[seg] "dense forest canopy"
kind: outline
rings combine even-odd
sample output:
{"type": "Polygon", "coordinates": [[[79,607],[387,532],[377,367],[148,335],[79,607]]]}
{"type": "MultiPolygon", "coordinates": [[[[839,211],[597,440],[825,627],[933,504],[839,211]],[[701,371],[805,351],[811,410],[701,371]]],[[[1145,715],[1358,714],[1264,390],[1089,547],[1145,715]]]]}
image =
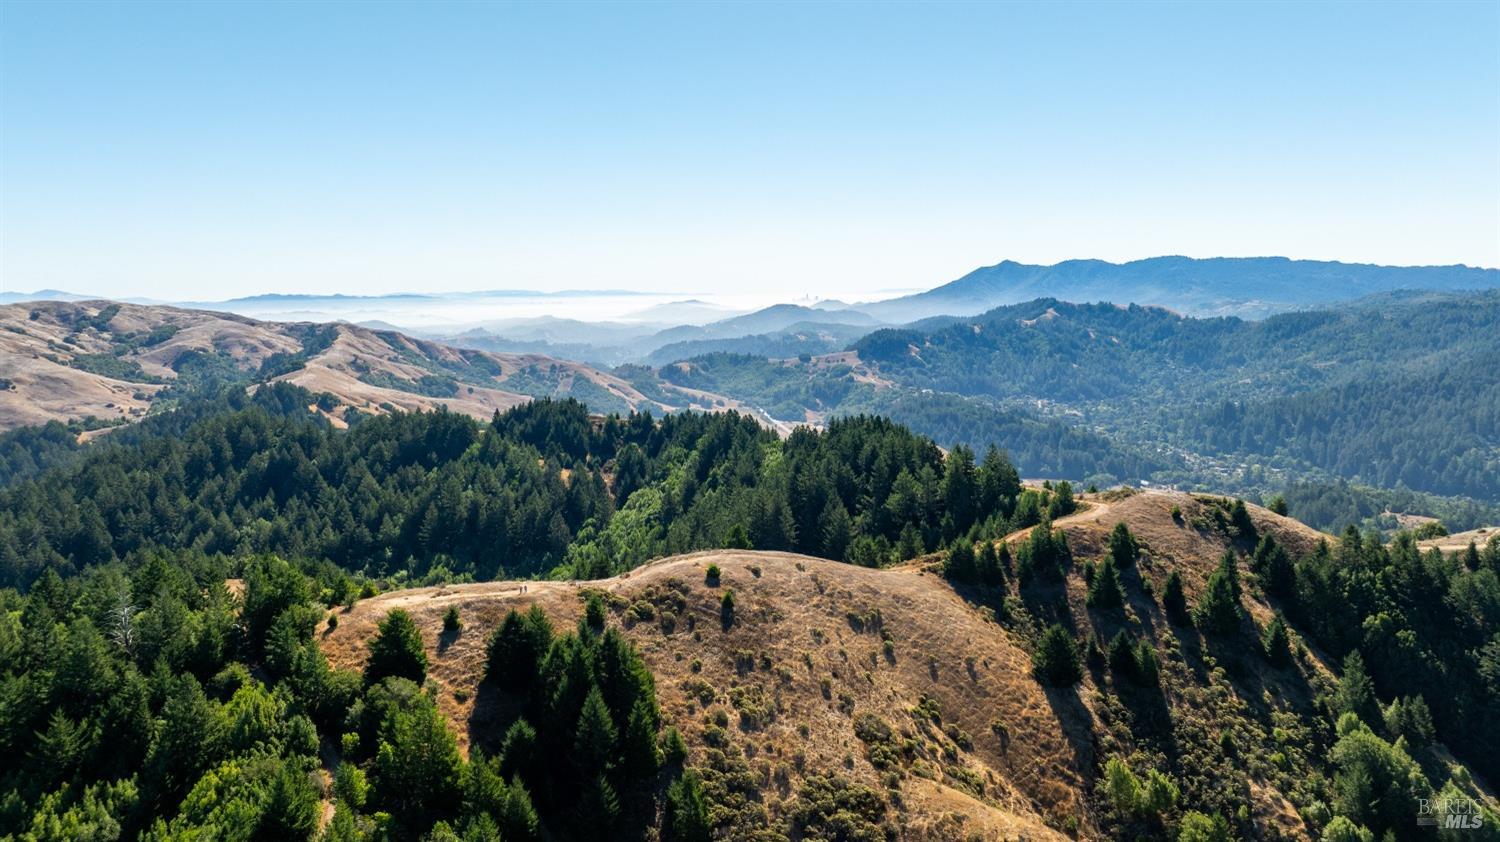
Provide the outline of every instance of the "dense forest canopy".
{"type": "Polygon", "coordinates": [[[1269,496],[1295,481],[1338,482],[1442,496],[1450,513],[1500,507],[1500,333],[1500,290],[1474,293],[1389,295],[1324,310],[1288,313],[1255,322],[1231,318],[1185,318],[1162,308],[1068,303],[1049,298],[1003,307],[973,318],[934,318],[902,328],[877,329],[849,345],[850,353],[783,361],[715,353],[660,369],[662,379],[734,396],[785,420],[860,412],[890,415],[944,445],[1003,441],[1027,476],[1065,476],[1103,483],[1143,480],[1269,496]]]}
{"type": "MultiPolygon", "coordinates": [[[[1129,527],[1117,523],[1100,558],[1082,558],[1052,522],[1076,506],[1072,485],[1023,489],[1016,469],[999,449],[947,451],[887,419],[855,415],[781,439],[737,413],[593,417],[575,401],[536,401],[482,422],[447,412],[370,416],[341,431],[311,409],[316,396],[285,384],[197,399],[82,449],[44,429],[37,460],[17,461],[0,503],[0,752],[27,760],[0,773],[0,832],[28,839],[221,837],[361,839],[584,839],[597,837],[701,841],[735,826],[722,799],[742,799],[756,784],[690,765],[682,736],[662,720],[654,677],[593,593],[575,630],[556,629],[538,609],[489,628],[485,691],[498,694],[499,725],[464,759],[432,693],[421,629],[400,609],[383,616],[363,674],[332,669],[317,642],[331,609],[406,583],[503,576],[606,577],[670,552],[707,547],[772,547],[875,566],[940,550],[937,570],[1033,647],[1036,680],[1064,689],[1105,668],[1122,682],[1097,685],[1138,706],[1177,665],[1123,623],[1110,639],[1077,642],[1065,582],[1081,568],[1091,618],[1110,623],[1131,598],[1227,665],[1238,683],[1254,678],[1246,657],[1286,668],[1313,647],[1343,668],[1336,688],[1276,727],[1289,740],[1277,771],[1310,826],[1407,834],[1406,799],[1463,791],[1469,773],[1429,749],[1438,740],[1481,774],[1500,773],[1500,541],[1456,555],[1419,551],[1409,534],[1387,546],[1352,529],[1298,558],[1257,529],[1243,502],[1211,497],[1204,529],[1224,534],[1230,547],[1190,605],[1175,567],[1158,599],[1139,571],[1153,563],[1129,527]],[[1259,630],[1242,603],[1253,590],[1283,613],[1259,630]],[[1029,538],[998,547],[992,539],[1029,526],[1029,538]],[[315,786],[320,767],[333,770],[328,793],[315,786]]],[[[1153,737],[1160,722],[1141,731],[1148,752],[1102,762],[1100,824],[1123,833],[1222,833],[1251,826],[1234,809],[1245,774],[1231,741],[1221,757],[1175,756],[1176,782],[1143,763],[1178,751],[1153,737]]],[[[766,828],[766,838],[812,838],[848,825],[879,834],[882,795],[810,775],[786,827],[766,828]],[[840,819],[842,798],[865,806],[840,819]]],[[[868,721],[863,732],[874,757],[883,732],[868,721]]],[[[455,634],[465,621],[455,606],[443,626],[455,634]]],[[[733,590],[724,591],[722,615],[734,617],[733,590]]]]}
{"type": "MultiPolygon", "coordinates": [[[[931,442],[883,418],[856,417],[835,421],[823,432],[799,428],[785,443],[751,419],[734,413],[591,417],[577,401],[536,401],[496,416],[489,425],[448,412],[370,416],[342,432],[308,409],[314,397],[296,387],[276,383],[249,396],[232,390],[167,420],[132,428],[129,441],[60,452],[53,467],[0,489],[0,585],[24,587],[50,569],[66,575],[144,552],[189,550],[212,555],[276,554],[327,561],[370,576],[427,578],[512,576],[599,577],[624,570],[649,558],[704,547],[733,546],[792,550],[875,565],[938,548],[958,535],[993,534],[1035,522],[1041,506],[1021,493],[1017,471],[1002,452],[992,449],[979,461],[965,448],[948,458],[931,442]]],[[[23,463],[21,477],[37,469],[23,463]]]]}

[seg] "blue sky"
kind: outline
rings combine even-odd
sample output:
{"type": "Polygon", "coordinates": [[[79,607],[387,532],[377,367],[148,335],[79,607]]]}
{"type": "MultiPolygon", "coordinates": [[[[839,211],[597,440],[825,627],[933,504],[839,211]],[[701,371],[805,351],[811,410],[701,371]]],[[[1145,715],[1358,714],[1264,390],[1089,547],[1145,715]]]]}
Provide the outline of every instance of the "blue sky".
{"type": "Polygon", "coordinates": [[[619,288],[873,297],[882,290],[932,286],[994,261],[1274,254],[1383,263],[1500,265],[1500,4],[768,4],[562,4],[24,3],[0,2],[0,289],[51,287],[111,295],[203,299],[269,291],[376,293],[403,290],[619,288]]]}

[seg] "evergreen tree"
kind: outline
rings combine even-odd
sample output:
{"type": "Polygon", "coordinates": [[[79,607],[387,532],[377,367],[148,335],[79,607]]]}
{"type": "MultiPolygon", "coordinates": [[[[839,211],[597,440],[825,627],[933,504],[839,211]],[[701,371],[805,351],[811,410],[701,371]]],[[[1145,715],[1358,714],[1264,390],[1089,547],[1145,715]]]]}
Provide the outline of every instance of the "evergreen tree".
{"type": "Polygon", "coordinates": [[[618,733],[598,686],[589,691],[579,715],[574,737],[572,758],[581,780],[588,780],[609,770],[616,753],[618,733]]]}
{"type": "Polygon", "coordinates": [[[1268,534],[1262,537],[1258,543],[1251,560],[1252,569],[1260,576],[1267,593],[1283,597],[1292,595],[1295,589],[1295,568],[1287,551],[1268,534]]]}
{"type": "Polygon", "coordinates": [[[748,533],[743,523],[735,523],[731,527],[725,539],[724,546],[730,549],[753,549],[752,544],[748,533]]]}
{"type": "Polygon", "coordinates": [[[854,531],[853,523],[847,511],[836,495],[831,495],[819,518],[822,554],[828,558],[841,561],[845,559],[854,531]]]}
{"type": "Polygon", "coordinates": [[[979,546],[979,551],[975,561],[977,578],[982,583],[988,586],[997,586],[1002,584],[1004,580],[1004,571],[999,552],[1008,552],[1005,543],[1001,541],[1000,548],[997,552],[996,542],[989,540],[983,540],[979,546]]]}
{"type": "Polygon", "coordinates": [[[272,780],[269,795],[256,832],[256,838],[272,840],[283,839],[310,839],[318,825],[319,797],[308,776],[290,764],[282,764],[272,780]]]}
{"type": "Polygon", "coordinates": [[[1384,712],[1384,720],[1386,728],[1392,739],[1403,739],[1412,750],[1422,749],[1431,744],[1436,734],[1430,711],[1422,695],[1394,699],[1384,712]]]}
{"type": "Polygon", "coordinates": [[[957,539],[950,547],[943,571],[948,579],[965,583],[973,583],[978,579],[974,549],[972,544],[965,539],[957,539]]]}
{"type": "Polygon", "coordinates": [[[632,709],[626,727],[621,747],[621,775],[624,780],[644,783],[654,777],[661,764],[661,754],[657,746],[656,723],[658,719],[647,698],[639,698],[632,709]]]}
{"type": "Polygon", "coordinates": [[[1267,626],[1262,639],[1262,648],[1267,658],[1274,666],[1283,667],[1291,662],[1290,641],[1282,614],[1278,611],[1267,626]]]}
{"type": "Polygon", "coordinates": [[[1245,504],[1242,499],[1236,499],[1230,508],[1230,522],[1236,529],[1239,536],[1244,538],[1255,539],[1257,535],[1256,529],[1245,504]]]}
{"type": "Polygon", "coordinates": [[[1048,507],[1048,518],[1055,519],[1074,512],[1076,508],[1073,490],[1070,482],[1065,480],[1057,483],[1048,507]]]}
{"type": "Polygon", "coordinates": [[[1190,620],[1187,608],[1185,595],[1180,575],[1176,570],[1172,570],[1167,577],[1164,588],[1162,600],[1163,607],[1169,619],[1175,623],[1184,624],[1190,620]]]}
{"type": "Polygon", "coordinates": [[[1087,604],[1092,607],[1104,610],[1121,607],[1125,595],[1113,557],[1106,557],[1096,571],[1087,593],[1087,604]]]}
{"type": "Polygon", "coordinates": [[[1123,522],[1118,522],[1113,529],[1109,537],[1109,554],[1117,568],[1123,569],[1134,564],[1138,550],[1137,544],[1127,525],[1123,522]]]}
{"type": "Polygon", "coordinates": [[[978,515],[982,518],[997,514],[1007,518],[1012,514],[1021,491],[1020,477],[1008,458],[994,445],[990,445],[976,476],[978,487],[978,515]]]}
{"type": "Polygon", "coordinates": [[[944,463],[943,494],[945,513],[952,518],[955,534],[967,532],[969,526],[974,523],[979,497],[973,453],[967,446],[957,445],[950,451],[944,463]]]}
{"type": "Polygon", "coordinates": [[[507,689],[517,692],[527,692],[535,685],[541,661],[553,641],[552,627],[541,607],[534,603],[524,616],[514,610],[509,611],[489,642],[485,677],[507,689]]]}
{"type": "Polygon", "coordinates": [[[574,824],[577,829],[577,838],[609,839],[615,837],[621,814],[621,809],[618,796],[614,788],[602,774],[585,781],[575,807],[574,824]]]}
{"type": "Polygon", "coordinates": [[[1046,684],[1061,687],[1076,684],[1082,679],[1082,669],[1077,645],[1072,635],[1061,624],[1053,624],[1044,633],[1033,656],[1033,669],[1038,679],[1046,684]]]}
{"type": "Polygon", "coordinates": [[[1149,640],[1143,638],[1138,645],[1136,655],[1136,662],[1137,678],[1141,684],[1148,686],[1157,686],[1159,682],[1159,662],[1154,649],[1151,645],[1149,640]]]}
{"type": "Polygon", "coordinates": [[[1226,552],[1218,567],[1210,576],[1204,593],[1194,611],[1193,619],[1196,625],[1205,632],[1224,635],[1232,633],[1238,628],[1242,615],[1239,599],[1238,581],[1232,552],[1226,552]]]}
{"type": "Polygon", "coordinates": [[[399,677],[408,679],[419,685],[424,682],[427,665],[427,659],[419,631],[408,613],[400,609],[392,609],[379,624],[376,636],[369,644],[370,655],[365,668],[364,677],[366,685],[372,685],[388,677],[399,677]]]}
{"type": "Polygon", "coordinates": [[[690,769],[669,786],[666,793],[662,838],[664,842],[710,842],[712,828],[709,822],[708,807],[697,775],[690,769]]]}
{"type": "Polygon", "coordinates": [[[1333,702],[1334,710],[1336,714],[1353,713],[1366,723],[1380,724],[1383,720],[1375,693],[1373,682],[1366,671],[1365,662],[1359,651],[1356,650],[1347,655],[1343,664],[1343,671],[1333,702]]]}

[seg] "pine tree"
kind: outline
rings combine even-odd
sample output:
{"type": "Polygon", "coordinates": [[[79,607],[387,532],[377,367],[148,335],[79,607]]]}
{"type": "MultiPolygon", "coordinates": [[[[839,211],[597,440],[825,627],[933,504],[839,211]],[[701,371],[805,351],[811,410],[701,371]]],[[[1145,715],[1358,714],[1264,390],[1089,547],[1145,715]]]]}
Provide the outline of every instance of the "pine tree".
{"type": "Polygon", "coordinates": [[[1033,658],[1033,667],[1038,680],[1053,686],[1070,686],[1082,680],[1082,669],[1077,645],[1071,634],[1061,624],[1054,624],[1043,634],[1033,658]]]}
{"type": "Polygon", "coordinates": [[[1055,519],[1071,513],[1077,508],[1071,483],[1067,481],[1062,481],[1057,484],[1048,508],[1048,514],[1051,519],[1055,519]]]}
{"type": "Polygon", "coordinates": [[[619,735],[597,685],[589,691],[579,715],[573,743],[573,760],[583,781],[606,772],[612,764],[619,735]]]}
{"type": "Polygon", "coordinates": [[[1106,557],[1097,570],[1089,587],[1086,600],[1089,606],[1100,609],[1108,609],[1120,607],[1123,603],[1124,595],[1123,589],[1113,557],[1106,557]]]}
{"type": "Polygon", "coordinates": [[[709,821],[707,804],[697,774],[689,770],[669,786],[666,793],[662,838],[664,842],[708,842],[711,838],[711,826],[709,821]]]}
{"type": "Polygon", "coordinates": [[[679,766],[684,763],[688,755],[688,750],[679,730],[674,726],[669,726],[664,733],[662,741],[662,757],[663,763],[669,766],[679,766]]]}
{"type": "Polygon", "coordinates": [[[1278,610],[1264,632],[1262,644],[1264,652],[1267,658],[1274,666],[1282,667],[1290,663],[1291,659],[1290,641],[1282,614],[1278,610]]]}
{"type": "Polygon", "coordinates": [[[604,776],[601,774],[585,781],[579,798],[574,808],[574,823],[578,831],[575,839],[611,839],[615,837],[621,811],[618,795],[613,787],[604,776]]]}
{"type": "Polygon", "coordinates": [[[844,560],[853,536],[853,523],[847,511],[836,495],[831,495],[820,516],[819,520],[823,555],[828,558],[840,561],[844,560]]]}
{"type": "Polygon", "coordinates": [[[1196,625],[1205,632],[1217,634],[1229,634],[1237,629],[1241,618],[1241,608],[1237,598],[1234,582],[1221,566],[1210,575],[1205,591],[1193,613],[1193,618],[1196,625]]]}
{"type": "Polygon", "coordinates": [[[319,797],[307,775],[290,764],[283,764],[272,780],[269,796],[256,831],[256,838],[267,839],[309,839],[317,828],[319,804],[319,797]]]}
{"type": "Polygon", "coordinates": [[[1151,645],[1149,640],[1143,638],[1138,645],[1136,654],[1137,676],[1140,683],[1147,686],[1156,686],[1159,682],[1159,662],[1154,649],[1151,645]]]}
{"type": "Polygon", "coordinates": [[[1230,521],[1241,537],[1252,539],[1256,538],[1257,534],[1254,524],[1242,499],[1236,499],[1230,508],[1230,521]]]}
{"type": "Polygon", "coordinates": [[[752,544],[749,535],[743,523],[736,523],[731,526],[730,530],[725,539],[725,547],[731,549],[752,549],[752,544]]]}
{"type": "Polygon", "coordinates": [[[646,782],[654,776],[661,764],[661,755],[658,749],[655,727],[658,718],[652,710],[648,699],[639,697],[630,713],[621,748],[622,759],[621,772],[623,780],[646,782]]]}
{"type": "Polygon", "coordinates": [[[992,445],[988,449],[982,464],[976,474],[979,491],[978,514],[982,519],[997,513],[1006,518],[1013,513],[1021,488],[1019,475],[1012,463],[996,446],[992,445]]]}
{"type": "Polygon", "coordinates": [[[966,532],[974,522],[979,497],[972,450],[963,445],[957,445],[949,453],[944,464],[943,493],[945,513],[952,518],[955,534],[966,532]]]}
{"type": "Polygon", "coordinates": [[[1434,726],[1429,708],[1421,695],[1394,699],[1383,715],[1386,728],[1392,739],[1404,739],[1408,747],[1414,750],[1424,748],[1432,742],[1435,735],[1434,726]]]}
{"type": "MultiPolygon", "coordinates": [[[[991,540],[984,540],[981,544],[976,560],[976,572],[978,580],[987,586],[996,586],[1002,584],[1004,580],[1004,573],[995,542],[991,540]]],[[[1001,547],[1005,546],[1002,542],[1001,547]]]]}
{"type": "Polygon", "coordinates": [[[513,610],[509,611],[489,642],[486,670],[486,678],[507,689],[517,692],[525,692],[533,687],[538,677],[540,663],[552,642],[552,630],[550,622],[539,605],[533,604],[524,616],[513,610]]]}
{"type": "Polygon", "coordinates": [[[1109,553],[1117,568],[1122,569],[1134,564],[1138,550],[1137,544],[1127,525],[1123,522],[1118,522],[1109,536],[1109,553]]]}
{"type": "Polygon", "coordinates": [[[1107,648],[1108,662],[1112,671],[1120,678],[1128,679],[1133,682],[1138,679],[1138,665],[1136,659],[1136,651],[1126,631],[1120,630],[1111,640],[1107,648]]]}
{"type": "Polygon", "coordinates": [[[1189,619],[1181,577],[1178,571],[1174,570],[1169,573],[1165,583],[1162,600],[1163,607],[1169,619],[1173,622],[1179,624],[1185,624],[1189,619]]]}
{"type": "Polygon", "coordinates": [[[370,685],[392,676],[406,678],[419,685],[423,683],[428,663],[419,631],[408,613],[400,609],[392,609],[379,624],[377,634],[369,645],[370,655],[364,671],[365,685],[370,685]]]}
{"type": "Polygon", "coordinates": [[[978,579],[973,545],[965,539],[958,539],[951,545],[944,567],[945,576],[950,580],[966,583],[973,583],[978,579]]]}
{"type": "Polygon", "coordinates": [[[1380,724],[1383,720],[1377,701],[1373,683],[1366,670],[1364,660],[1359,651],[1355,650],[1345,657],[1343,671],[1334,699],[1334,709],[1337,714],[1353,713],[1366,723],[1380,724]]]}

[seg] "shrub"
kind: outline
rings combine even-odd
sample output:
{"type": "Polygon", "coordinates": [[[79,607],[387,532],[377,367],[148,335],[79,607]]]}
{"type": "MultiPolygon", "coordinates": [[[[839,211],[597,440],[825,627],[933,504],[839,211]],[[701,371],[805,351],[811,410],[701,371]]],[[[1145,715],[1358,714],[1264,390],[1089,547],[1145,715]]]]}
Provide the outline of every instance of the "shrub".
{"type": "Polygon", "coordinates": [[[712,585],[717,585],[721,577],[721,569],[716,563],[712,563],[707,567],[705,579],[707,584],[712,585]]]}
{"type": "Polygon", "coordinates": [[[462,625],[459,610],[457,606],[450,606],[446,612],[443,619],[443,630],[447,633],[456,633],[461,629],[462,625]]]}
{"type": "Polygon", "coordinates": [[[725,590],[721,598],[720,607],[720,617],[722,627],[726,630],[733,625],[735,618],[735,598],[733,590],[725,590]]]}

